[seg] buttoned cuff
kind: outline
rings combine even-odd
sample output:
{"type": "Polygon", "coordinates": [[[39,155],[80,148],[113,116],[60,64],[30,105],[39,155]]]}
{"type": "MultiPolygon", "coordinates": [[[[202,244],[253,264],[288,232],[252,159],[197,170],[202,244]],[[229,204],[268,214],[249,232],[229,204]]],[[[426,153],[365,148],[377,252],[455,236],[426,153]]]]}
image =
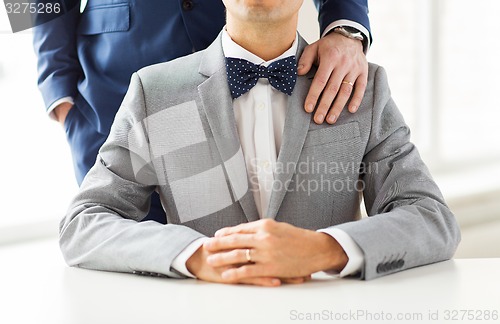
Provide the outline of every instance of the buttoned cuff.
{"type": "Polygon", "coordinates": [[[370,34],[366,28],[362,25],[356,22],[350,20],[342,19],[341,20],[337,20],[328,25],[326,29],[324,31],[321,37],[325,36],[336,27],[343,26],[347,26],[355,28],[361,32],[367,41],[366,44],[366,48],[362,48],[365,54],[366,55],[371,45],[370,36],[370,34]]]}
{"type": "Polygon", "coordinates": [[[364,255],[362,251],[355,241],[348,234],[342,230],[337,228],[327,228],[318,230],[318,232],[322,232],[327,234],[331,236],[338,242],[345,252],[348,257],[348,262],[344,268],[339,274],[337,271],[329,270],[324,272],[333,276],[339,277],[343,277],[357,273],[361,271],[364,263],[364,255]]]}
{"type": "Polygon", "coordinates": [[[202,237],[197,239],[190,244],[180,253],[176,256],[172,262],[171,267],[173,268],[178,272],[188,277],[197,278],[187,269],[186,264],[187,260],[194,254],[203,243],[209,239],[208,237],[202,237]]]}
{"type": "Polygon", "coordinates": [[[63,103],[69,103],[73,105],[74,105],[74,100],[71,96],[67,96],[59,99],[52,103],[47,110],[47,113],[51,119],[57,121],[54,111],[55,108],[59,105],[63,103]]]}

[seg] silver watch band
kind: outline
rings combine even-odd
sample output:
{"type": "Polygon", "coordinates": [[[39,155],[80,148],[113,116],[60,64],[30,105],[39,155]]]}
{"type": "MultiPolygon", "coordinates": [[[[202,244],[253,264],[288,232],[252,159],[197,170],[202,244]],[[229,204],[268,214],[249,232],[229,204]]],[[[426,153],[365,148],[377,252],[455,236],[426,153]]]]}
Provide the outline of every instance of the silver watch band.
{"type": "Polygon", "coordinates": [[[336,33],[340,34],[348,38],[359,40],[361,41],[363,46],[363,51],[364,49],[365,53],[368,45],[368,40],[364,35],[362,32],[355,28],[350,26],[336,26],[332,31],[336,33]]]}

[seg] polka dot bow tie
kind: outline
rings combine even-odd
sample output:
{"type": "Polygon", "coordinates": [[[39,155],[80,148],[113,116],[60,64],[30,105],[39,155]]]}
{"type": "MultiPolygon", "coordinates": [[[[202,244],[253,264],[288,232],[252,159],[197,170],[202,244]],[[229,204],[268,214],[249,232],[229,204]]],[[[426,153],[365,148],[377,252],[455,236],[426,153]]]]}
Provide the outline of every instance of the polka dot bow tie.
{"type": "Polygon", "coordinates": [[[291,95],[297,79],[297,65],[295,56],[291,56],[286,58],[278,60],[272,63],[267,67],[261,65],[257,65],[243,59],[226,57],[226,70],[231,94],[233,99],[237,98],[247,92],[256,85],[259,78],[267,78],[270,84],[276,89],[288,95],[291,95]]]}

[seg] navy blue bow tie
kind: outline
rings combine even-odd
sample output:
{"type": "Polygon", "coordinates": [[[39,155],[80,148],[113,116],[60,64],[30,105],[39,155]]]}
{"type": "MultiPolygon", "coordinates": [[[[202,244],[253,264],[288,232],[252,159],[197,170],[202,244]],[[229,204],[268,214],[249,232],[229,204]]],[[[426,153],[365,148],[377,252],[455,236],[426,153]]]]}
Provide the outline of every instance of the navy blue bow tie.
{"type": "Polygon", "coordinates": [[[288,95],[291,95],[297,79],[297,66],[295,56],[291,56],[286,58],[278,60],[272,63],[267,67],[254,64],[246,60],[237,58],[226,57],[226,70],[231,94],[233,99],[237,98],[247,92],[256,85],[259,78],[267,78],[272,86],[276,89],[288,95]]]}

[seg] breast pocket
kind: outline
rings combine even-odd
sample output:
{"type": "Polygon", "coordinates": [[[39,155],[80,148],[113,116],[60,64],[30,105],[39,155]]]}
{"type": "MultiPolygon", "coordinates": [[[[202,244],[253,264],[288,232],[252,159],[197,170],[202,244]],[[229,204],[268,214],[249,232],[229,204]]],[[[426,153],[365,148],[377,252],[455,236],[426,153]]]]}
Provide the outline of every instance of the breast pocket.
{"type": "Polygon", "coordinates": [[[130,7],[128,2],[121,3],[117,3],[87,7],[81,16],[79,26],[76,32],[81,35],[93,35],[105,33],[128,31],[130,27],[130,7]]]}
{"type": "Polygon", "coordinates": [[[360,134],[359,124],[357,121],[337,126],[326,127],[309,131],[305,141],[300,159],[300,163],[307,165],[310,174],[302,174],[307,178],[311,178],[319,177],[332,179],[347,176],[357,178],[360,164],[363,156],[364,148],[360,134]]]}
{"type": "Polygon", "coordinates": [[[360,137],[359,122],[352,122],[346,124],[333,126],[309,131],[305,140],[304,149],[310,147],[318,146],[336,142],[346,141],[352,139],[360,137]]]}

